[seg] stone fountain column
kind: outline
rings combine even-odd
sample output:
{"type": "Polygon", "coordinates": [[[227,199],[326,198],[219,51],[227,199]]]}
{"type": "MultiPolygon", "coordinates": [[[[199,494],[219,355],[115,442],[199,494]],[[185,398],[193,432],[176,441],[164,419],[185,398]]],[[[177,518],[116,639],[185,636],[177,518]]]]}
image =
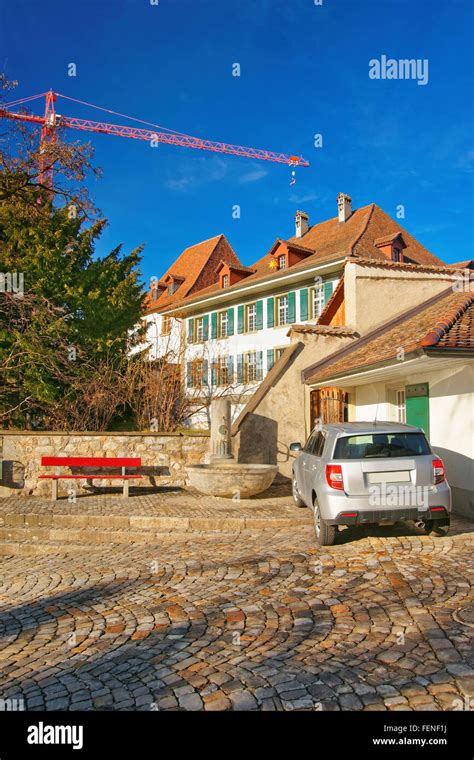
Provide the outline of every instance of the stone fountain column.
{"type": "Polygon", "coordinates": [[[210,464],[223,460],[229,460],[233,459],[232,451],[231,432],[231,409],[230,400],[225,398],[211,399],[210,417],[211,421],[210,454],[210,464]]]}

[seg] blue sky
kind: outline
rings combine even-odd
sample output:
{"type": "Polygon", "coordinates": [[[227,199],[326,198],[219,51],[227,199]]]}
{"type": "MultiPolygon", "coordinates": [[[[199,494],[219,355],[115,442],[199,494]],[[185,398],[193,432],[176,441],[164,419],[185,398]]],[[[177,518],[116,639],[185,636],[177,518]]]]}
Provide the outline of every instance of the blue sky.
{"type": "MultiPolygon", "coordinates": [[[[322,7],[311,0],[163,0],[101,0],[66,3],[62,0],[0,0],[0,69],[19,82],[17,97],[53,90],[183,132],[216,140],[303,155],[312,165],[297,170],[297,183],[291,188],[288,166],[170,146],[150,147],[147,143],[102,135],[91,135],[96,165],[103,167],[103,179],[89,183],[93,198],[110,223],[97,250],[102,255],[121,241],[126,250],[144,242],[143,280],[163,273],[184,247],[223,232],[246,265],[263,256],[277,237],[287,237],[294,233],[294,212],[298,207],[310,213],[310,224],[335,216],[338,191],[350,193],[356,208],[375,201],[393,217],[399,204],[406,208],[402,224],[435,254],[449,262],[473,257],[472,32],[472,0],[373,0],[323,0],[322,7]],[[393,58],[428,59],[429,81],[424,87],[413,80],[370,80],[369,61],[384,54],[393,58]],[[314,134],[323,134],[323,148],[314,147],[314,134]],[[68,63],[76,63],[77,77],[68,77],[68,63]],[[240,63],[241,77],[232,76],[232,64],[240,63]],[[231,217],[234,205],[240,205],[241,219],[231,217]]],[[[99,120],[122,121],[64,100],[57,105],[60,113],[99,120]]],[[[84,139],[84,133],[70,132],[71,139],[84,139]]]]}

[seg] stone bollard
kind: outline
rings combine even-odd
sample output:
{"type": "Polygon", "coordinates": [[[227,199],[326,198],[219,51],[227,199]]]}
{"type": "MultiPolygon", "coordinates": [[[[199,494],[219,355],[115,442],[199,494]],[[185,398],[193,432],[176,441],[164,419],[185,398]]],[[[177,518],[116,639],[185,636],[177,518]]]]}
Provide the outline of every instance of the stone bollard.
{"type": "Polygon", "coordinates": [[[226,460],[233,459],[231,437],[231,411],[230,400],[225,398],[211,399],[210,417],[211,421],[210,452],[210,463],[220,460],[226,460]]]}

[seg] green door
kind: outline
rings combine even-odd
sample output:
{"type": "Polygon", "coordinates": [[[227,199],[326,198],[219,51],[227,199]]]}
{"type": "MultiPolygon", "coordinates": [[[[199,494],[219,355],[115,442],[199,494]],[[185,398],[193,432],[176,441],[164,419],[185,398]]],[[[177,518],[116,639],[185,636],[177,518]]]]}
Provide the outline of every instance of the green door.
{"type": "Polygon", "coordinates": [[[420,384],[406,386],[405,391],[406,415],[406,420],[407,424],[419,427],[423,429],[429,440],[429,387],[428,383],[418,383],[420,384]]]}

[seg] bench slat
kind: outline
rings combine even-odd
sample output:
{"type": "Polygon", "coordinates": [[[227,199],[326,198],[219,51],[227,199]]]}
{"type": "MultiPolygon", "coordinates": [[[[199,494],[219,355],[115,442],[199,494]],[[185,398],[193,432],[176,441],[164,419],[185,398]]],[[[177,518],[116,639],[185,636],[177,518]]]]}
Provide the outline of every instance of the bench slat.
{"type": "Polygon", "coordinates": [[[66,480],[73,479],[104,479],[108,480],[115,479],[125,480],[136,479],[140,479],[144,476],[140,475],[110,475],[94,474],[70,475],[66,474],[60,475],[39,475],[37,479],[50,479],[57,480],[62,479],[66,480]]]}
{"type": "Polygon", "coordinates": [[[141,458],[119,457],[65,457],[43,456],[41,459],[41,466],[61,466],[78,467],[85,466],[120,467],[141,467],[141,458]]]}

